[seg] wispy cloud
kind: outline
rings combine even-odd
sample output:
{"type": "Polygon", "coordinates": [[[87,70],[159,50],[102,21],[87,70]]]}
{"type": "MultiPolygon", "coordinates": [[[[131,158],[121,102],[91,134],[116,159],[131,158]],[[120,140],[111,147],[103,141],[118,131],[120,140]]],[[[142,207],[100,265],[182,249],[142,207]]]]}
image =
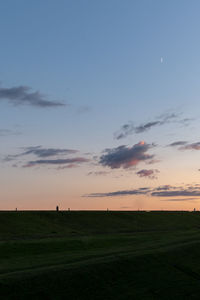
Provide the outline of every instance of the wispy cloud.
{"type": "Polygon", "coordinates": [[[196,143],[187,144],[187,145],[181,147],[180,150],[200,150],[200,142],[196,142],[196,143]]]}
{"type": "Polygon", "coordinates": [[[153,122],[149,122],[135,127],[134,129],[135,133],[142,133],[146,131],[147,131],[153,127],[160,125],[164,124],[163,123],[159,121],[155,121],[153,122]]]}
{"type": "Polygon", "coordinates": [[[149,188],[138,188],[140,189],[126,190],[112,192],[102,193],[93,193],[86,195],[83,196],[85,197],[112,197],[119,196],[136,195],[144,195],[148,193],[150,191],[149,188]]]}
{"type": "Polygon", "coordinates": [[[39,158],[43,158],[55,156],[62,155],[66,155],[73,154],[79,152],[78,150],[71,149],[53,148],[44,148],[41,146],[33,146],[31,147],[25,147],[23,152],[19,153],[20,154],[10,155],[6,156],[5,160],[7,161],[15,159],[19,157],[21,157],[29,155],[34,155],[38,157],[39,158]]]}
{"type": "Polygon", "coordinates": [[[71,149],[55,148],[44,148],[41,146],[36,146],[32,147],[26,147],[22,149],[26,150],[18,154],[12,155],[7,155],[4,159],[5,162],[7,162],[20,159],[26,160],[29,155],[34,156],[39,159],[33,160],[33,159],[28,161],[22,162],[24,161],[19,161],[15,166],[26,168],[30,167],[47,166],[58,166],[55,168],[60,170],[62,169],[78,167],[80,164],[85,163],[90,161],[90,159],[83,157],[72,157],[66,158],[65,156],[76,154],[78,150],[71,149]]]}
{"type": "Polygon", "coordinates": [[[86,195],[83,196],[88,197],[113,197],[120,196],[143,195],[147,195],[153,197],[166,198],[169,198],[164,201],[177,201],[198,200],[196,199],[200,197],[200,185],[196,184],[197,185],[183,186],[177,187],[169,185],[160,186],[153,188],[149,187],[145,187],[136,189],[127,190],[123,190],[111,192],[101,193],[93,193],[86,195]],[[178,197],[176,198],[173,197],[178,197]]]}
{"type": "Polygon", "coordinates": [[[155,179],[157,178],[156,174],[159,173],[159,170],[155,169],[143,169],[135,173],[140,177],[143,177],[151,179],[155,179]]]}
{"type": "Polygon", "coordinates": [[[183,146],[187,144],[187,141],[178,141],[174,142],[166,146],[172,147],[183,146]]]}
{"type": "Polygon", "coordinates": [[[162,197],[171,197],[188,196],[200,196],[200,190],[193,190],[185,189],[181,189],[179,190],[173,190],[167,191],[153,192],[152,191],[151,196],[162,197]]]}
{"type": "Polygon", "coordinates": [[[166,201],[177,202],[181,201],[179,202],[186,201],[194,201],[198,199],[194,197],[191,198],[174,198],[164,199],[161,201],[166,201]]]}
{"type": "Polygon", "coordinates": [[[142,133],[146,132],[155,127],[161,126],[170,123],[178,123],[187,126],[190,122],[193,119],[185,118],[181,119],[178,114],[174,113],[165,113],[163,114],[154,120],[149,122],[143,123],[139,125],[135,125],[134,122],[130,122],[125,124],[121,127],[119,131],[118,131],[114,134],[114,138],[119,140],[120,139],[127,137],[129,135],[142,133]]]}
{"type": "Polygon", "coordinates": [[[76,158],[64,159],[52,159],[40,160],[30,161],[26,163],[26,164],[22,166],[26,168],[29,167],[41,166],[52,165],[65,165],[65,168],[70,168],[75,167],[80,164],[87,162],[91,161],[90,160],[82,157],[74,157],[76,158]]]}
{"type": "Polygon", "coordinates": [[[48,100],[45,96],[38,91],[36,91],[32,92],[30,87],[26,86],[15,86],[10,88],[6,88],[0,87],[0,100],[3,101],[7,101],[10,103],[14,105],[30,105],[32,106],[44,108],[49,107],[55,107],[64,106],[65,104],[61,102],[48,100]]]}
{"type": "Polygon", "coordinates": [[[129,122],[129,123],[123,125],[119,131],[114,134],[116,135],[114,135],[116,139],[120,139],[125,138],[125,137],[134,133],[139,134],[137,133],[142,133],[147,131],[154,127],[163,125],[170,122],[175,120],[176,118],[177,120],[177,115],[173,113],[166,113],[161,116],[156,120],[149,122],[148,122],[135,126],[133,122],[129,122]]]}
{"type": "Polygon", "coordinates": [[[185,141],[176,141],[178,142],[174,142],[168,145],[168,146],[173,147],[178,147],[179,150],[200,150],[200,142],[190,143],[189,143],[185,141]]]}
{"type": "Polygon", "coordinates": [[[131,147],[128,147],[124,145],[111,149],[106,149],[104,154],[100,157],[100,159],[99,163],[104,166],[107,166],[113,169],[122,167],[123,168],[129,168],[136,165],[141,162],[146,161],[153,159],[154,155],[151,155],[146,152],[153,147],[153,145],[147,144],[144,142],[140,142],[131,147]]]}
{"type": "Polygon", "coordinates": [[[78,150],[70,149],[52,148],[43,148],[40,146],[36,146],[32,147],[27,147],[24,149],[26,150],[17,156],[20,156],[33,154],[35,155],[42,158],[47,157],[66,154],[73,154],[78,152],[78,150]]]}
{"type": "Polygon", "coordinates": [[[156,188],[153,189],[151,193],[151,196],[158,197],[184,197],[182,196],[191,197],[200,196],[200,185],[196,184],[197,185],[188,185],[175,187],[175,186],[168,185],[160,186],[156,188]]]}

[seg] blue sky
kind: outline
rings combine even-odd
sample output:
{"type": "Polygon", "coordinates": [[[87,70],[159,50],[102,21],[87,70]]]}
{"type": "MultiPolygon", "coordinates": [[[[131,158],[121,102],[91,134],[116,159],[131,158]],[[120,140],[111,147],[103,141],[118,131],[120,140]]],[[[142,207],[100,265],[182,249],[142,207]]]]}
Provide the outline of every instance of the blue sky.
{"type": "MultiPolygon", "coordinates": [[[[120,194],[119,198],[107,197],[81,197],[84,195],[134,189],[144,186],[162,186],[168,184],[185,190],[185,185],[198,183],[200,173],[198,173],[199,105],[200,46],[199,33],[200,24],[199,13],[200,5],[199,1],[143,1],[72,1],[52,0],[20,1],[2,0],[0,6],[0,26],[1,46],[0,69],[0,118],[2,183],[3,187],[0,209],[9,209],[21,205],[22,209],[52,208],[59,202],[64,209],[69,205],[76,209],[104,209],[108,207],[120,210],[125,200],[127,208],[137,209],[141,202],[141,208],[162,208],[163,197],[151,200],[149,194],[142,197],[131,195],[124,197],[120,194]],[[130,148],[141,141],[154,146],[148,148],[158,162],[153,165],[142,165],[147,162],[142,159],[124,169],[124,163],[116,168],[101,164],[102,151],[107,148],[114,149],[123,145],[130,148]],[[55,165],[39,162],[37,167],[25,168],[27,162],[38,160],[37,154],[21,155],[27,148],[39,146],[43,149],[75,149],[79,151],[73,158],[83,158],[89,161],[64,169],[56,169],[55,165]],[[65,106],[48,106],[35,105],[34,102],[38,95],[33,94],[31,102],[19,102],[7,95],[13,87],[30,87],[26,92],[26,96],[38,91],[40,99],[56,103],[63,103],[65,106]],[[116,139],[116,134],[125,123],[133,127],[132,132],[122,139],[116,139]],[[137,134],[134,128],[157,120],[158,124],[137,134]],[[165,147],[175,141],[186,141],[185,148],[165,147]],[[152,170],[152,176],[140,176],[136,173],[142,170],[152,170]],[[176,116],[168,121],[163,120],[171,115],[176,116]],[[29,191],[26,195],[23,181],[29,191]],[[183,119],[189,119],[185,124],[183,119]],[[13,157],[8,161],[7,156],[13,157]],[[12,185],[13,192],[9,191],[12,185]]],[[[171,209],[191,208],[198,205],[198,194],[194,200],[174,201],[165,201],[165,207],[171,209]]],[[[55,159],[60,159],[60,152],[55,159]]],[[[180,192],[180,198],[185,193],[180,192]]],[[[48,156],[51,160],[55,157],[48,156]]]]}

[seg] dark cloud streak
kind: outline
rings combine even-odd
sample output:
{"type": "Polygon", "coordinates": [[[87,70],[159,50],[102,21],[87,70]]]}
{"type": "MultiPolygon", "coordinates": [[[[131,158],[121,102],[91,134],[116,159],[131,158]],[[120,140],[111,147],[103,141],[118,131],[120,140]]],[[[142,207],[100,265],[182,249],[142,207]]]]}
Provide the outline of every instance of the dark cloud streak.
{"type": "Polygon", "coordinates": [[[119,196],[136,195],[142,195],[147,194],[148,191],[149,193],[149,189],[147,188],[140,188],[142,189],[138,188],[140,189],[126,190],[118,191],[114,192],[102,193],[94,193],[86,195],[83,196],[86,197],[112,197],[119,196]]]}
{"type": "Polygon", "coordinates": [[[70,149],[51,148],[43,148],[40,146],[35,146],[31,147],[27,147],[23,148],[25,151],[15,155],[9,155],[3,160],[8,161],[28,155],[34,155],[38,157],[39,158],[43,158],[55,156],[60,155],[66,155],[73,154],[79,152],[78,150],[70,149]]]}
{"type": "Polygon", "coordinates": [[[63,159],[54,159],[42,160],[30,161],[24,165],[22,166],[25,167],[31,167],[45,165],[66,165],[66,167],[71,168],[69,167],[74,167],[82,163],[88,162],[91,160],[81,157],[75,157],[77,158],[63,159]]]}
{"type": "Polygon", "coordinates": [[[170,147],[174,147],[186,145],[188,143],[185,141],[178,141],[174,142],[168,145],[170,147]]]}
{"type": "Polygon", "coordinates": [[[14,86],[16,87],[6,88],[0,87],[0,100],[5,100],[14,105],[29,105],[42,108],[64,106],[65,104],[60,102],[47,100],[45,96],[38,91],[32,92],[31,93],[31,88],[27,86],[14,86]]]}
{"type": "Polygon", "coordinates": [[[161,201],[166,201],[177,202],[181,201],[179,202],[186,201],[191,201],[196,200],[198,199],[193,197],[191,198],[178,198],[164,199],[161,201]]]}
{"type": "Polygon", "coordinates": [[[36,146],[34,147],[27,147],[25,152],[21,153],[20,156],[33,154],[39,157],[44,158],[42,157],[47,157],[59,155],[66,154],[73,154],[78,152],[78,150],[68,149],[50,148],[43,148],[40,146],[36,146]]]}
{"type": "Polygon", "coordinates": [[[94,193],[84,196],[91,197],[109,197],[139,195],[145,195],[155,197],[165,198],[166,197],[188,197],[186,198],[171,198],[161,201],[182,201],[193,200],[198,199],[195,197],[200,197],[200,186],[198,185],[188,186],[176,187],[168,185],[163,185],[165,186],[159,186],[155,188],[143,187],[143,188],[128,190],[117,191],[113,192],[101,193],[94,193]]]}
{"type": "Polygon", "coordinates": [[[168,145],[168,146],[173,147],[179,147],[178,150],[200,150],[200,142],[190,143],[189,143],[185,141],[176,141],[178,142],[174,142],[168,145]]]}

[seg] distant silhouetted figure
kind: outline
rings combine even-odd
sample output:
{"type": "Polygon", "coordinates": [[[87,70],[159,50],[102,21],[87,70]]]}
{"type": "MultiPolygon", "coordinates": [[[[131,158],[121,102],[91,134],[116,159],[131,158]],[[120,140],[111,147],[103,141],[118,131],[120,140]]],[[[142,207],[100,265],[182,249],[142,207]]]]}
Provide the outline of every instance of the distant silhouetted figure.
{"type": "Polygon", "coordinates": [[[68,211],[70,211],[70,208],[68,208],[68,211]]]}
{"type": "Polygon", "coordinates": [[[17,207],[15,210],[17,211],[17,207]]]}
{"type": "Polygon", "coordinates": [[[56,206],[56,210],[58,213],[59,209],[59,206],[56,206]]]}

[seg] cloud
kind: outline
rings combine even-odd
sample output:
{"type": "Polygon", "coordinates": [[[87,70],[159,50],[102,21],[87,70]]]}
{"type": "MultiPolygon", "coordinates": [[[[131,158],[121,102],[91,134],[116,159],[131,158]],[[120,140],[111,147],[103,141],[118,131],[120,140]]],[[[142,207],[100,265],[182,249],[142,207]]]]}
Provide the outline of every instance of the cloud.
{"type": "Polygon", "coordinates": [[[196,200],[198,199],[193,197],[191,198],[176,198],[164,199],[161,201],[170,201],[174,202],[183,201],[191,201],[196,200]]]}
{"type": "Polygon", "coordinates": [[[110,149],[108,149],[104,150],[105,154],[100,157],[100,159],[99,163],[104,166],[107,166],[113,169],[122,167],[123,168],[129,168],[136,165],[141,162],[150,160],[155,156],[146,153],[148,150],[152,148],[152,145],[148,144],[144,142],[140,142],[131,147],[128,147],[123,145],[116,148],[110,149]]]}
{"type": "Polygon", "coordinates": [[[163,191],[167,190],[171,190],[169,189],[174,188],[170,185],[161,185],[163,186],[156,187],[155,190],[160,191],[161,190],[165,190],[163,191]]]}
{"type": "Polygon", "coordinates": [[[134,128],[136,134],[137,133],[141,133],[146,131],[150,129],[155,126],[160,125],[161,125],[161,122],[159,121],[155,121],[153,122],[149,122],[145,124],[143,124],[134,128]]]}
{"type": "Polygon", "coordinates": [[[187,142],[185,141],[177,141],[175,142],[174,142],[168,145],[168,146],[173,147],[182,146],[187,144],[187,142]]]}
{"type": "Polygon", "coordinates": [[[26,168],[28,167],[32,167],[39,166],[44,165],[42,166],[51,165],[65,165],[65,168],[71,168],[83,163],[88,162],[91,160],[81,157],[75,157],[77,158],[63,159],[54,159],[40,160],[30,161],[26,163],[26,164],[22,166],[26,168]]]}
{"type": "Polygon", "coordinates": [[[82,196],[85,197],[112,197],[119,196],[136,195],[144,195],[148,193],[149,192],[149,188],[138,188],[140,189],[126,190],[119,191],[104,193],[93,193],[86,195],[82,196]]]}
{"type": "Polygon", "coordinates": [[[31,88],[27,86],[14,86],[16,87],[6,88],[0,87],[0,100],[4,100],[14,105],[30,105],[32,106],[44,108],[49,107],[53,107],[64,106],[65,104],[60,102],[47,100],[45,96],[38,91],[32,92],[31,93],[31,88]]]}
{"type": "Polygon", "coordinates": [[[200,150],[200,142],[190,143],[189,143],[185,141],[176,141],[178,142],[174,142],[168,145],[169,146],[174,147],[178,147],[176,146],[180,147],[177,149],[182,150],[200,150]]]}
{"type": "Polygon", "coordinates": [[[73,157],[67,158],[64,156],[74,154],[80,151],[72,149],[52,148],[44,148],[40,146],[35,146],[33,147],[27,147],[23,148],[25,151],[15,155],[9,155],[4,158],[4,161],[7,162],[15,160],[25,156],[32,155],[37,156],[35,157],[39,159],[33,160],[29,160],[28,162],[24,162],[20,161],[16,164],[14,165],[19,166],[21,165],[24,168],[40,166],[46,166],[53,165],[57,167],[56,169],[64,169],[68,168],[68,169],[72,168],[77,167],[81,164],[90,161],[90,159],[83,157],[73,157]]]}
{"type": "Polygon", "coordinates": [[[181,150],[200,150],[200,142],[198,142],[194,143],[188,144],[179,148],[181,150]]]}
{"type": "Polygon", "coordinates": [[[154,120],[150,122],[148,122],[135,126],[136,125],[132,122],[125,124],[121,127],[119,131],[114,134],[114,138],[118,140],[126,137],[129,135],[142,133],[146,132],[155,127],[156,127],[171,123],[178,123],[185,126],[188,126],[189,124],[193,119],[188,118],[180,119],[178,114],[174,113],[164,113],[154,120]]]}
{"type": "Polygon", "coordinates": [[[152,179],[156,179],[157,177],[156,178],[156,173],[159,173],[159,170],[155,169],[151,169],[147,170],[148,169],[143,169],[135,173],[140,177],[146,177],[152,179]]]}
{"type": "Polygon", "coordinates": [[[26,151],[18,155],[19,156],[28,155],[33,154],[37,156],[37,157],[41,157],[41,158],[53,156],[67,154],[73,154],[78,152],[78,150],[69,149],[51,148],[43,148],[40,146],[35,146],[33,147],[26,147],[25,149],[26,151]]]}
{"type": "Polygon", "coordinates": [[[120,196],[143,195],[147,195],[153,197],[169,198],[164,201],[181,201],[194,200],[200,197],[200,186],[198,185],[187,185],[179,187],[177,187],[169,185],[162,185],[164,186],[160,186],[153,188],[147,187],[137,188],[139,189],[124,190],[111,192],[103,193],[94,193],[87,195],[83,196],[86,197],[111,197],[120,196]],[[175,197],[183,197],[181,198],[174,198],[175,197]]]}
{"type": "Polygon", "coordinates": [[[28,155],[34,155],[38,157],[39,158],[43,158],[55,156],[60,155],[64,155],[73,154],[79,152],[78,150],[70,149],[52,148],[43,148],[40,146],[35,146],[31,147],[27,147],[23,148],[25,151],[15,155],[10,155],[6,156],[5,161],[9,161],[14,159],[20,157],[28,155]]]}
{"type": "Polygon", "coordinates": [[[126,138],[125,137],[134,133],[139,134],[137,133],[142,133],[147,131],[154,127],[159,126],[172,122],[176,120],[178,116],[176,114],[172,113],[166,113],[162,115],[161,115],[157,120],[141,124],[142,125],[135,126],[133,122],[129,122],[128,124],[124,124],[119,131],[120,132],[116,132],[114,136],[115,136],[116,139],[126,138]]]}
{"type": "Polygon", "coordinates": [[[164,186],[162,186],[155,189],[151,192],[151,196],[158,197],[180,197],[184,196],[189,197],[200,196],[200,188],[198,185],[188,186],[175,187],[168,185],[164,186]]]}
{"type": "Polygon", "coordinates": [[[162,197],[173,197],[178,196],[176,197],[181,196],[200,196],[200,189],[199,191],[191,190],[175,190],[171,191],[166,191],[156,192],[152,192],[151,196],[162,197]]]}
{"type": "Polygon", "coordinates": [[[179,119],[179,123],[183,125],[184,126],[188,126],[191,122],[192,121],[196,120],[194,119],[196,118],[185,118],[180,120],[179,119]]]}

